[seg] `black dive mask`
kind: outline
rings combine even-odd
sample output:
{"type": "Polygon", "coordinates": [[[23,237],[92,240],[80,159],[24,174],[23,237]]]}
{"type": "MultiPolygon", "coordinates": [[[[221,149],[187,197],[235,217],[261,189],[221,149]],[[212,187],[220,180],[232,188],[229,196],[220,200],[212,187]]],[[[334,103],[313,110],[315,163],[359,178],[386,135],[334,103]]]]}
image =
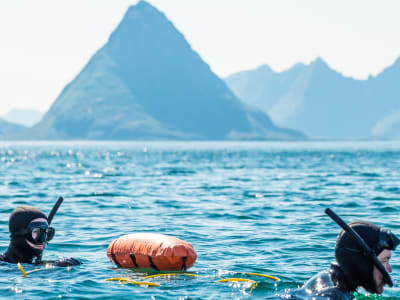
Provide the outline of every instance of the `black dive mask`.
{"type": "Polygon", "coordinates": [[[373,263],[383,275],[384,282],[391,287],[393,286],[392,280],[388,272],[381,262],[378,260],[377,255],[385,249],[394,250],[400,244],[400,240],[388,229],[380,229],[379,236],[379,240],[376,246],[372,249],[370,248],[360,235],[343,221],[339,216],[334,213],[331,209],[327,208],[324,212],[333,219],[344,231],[348,233],[351,238],[357,243],[359,247],[358,249],[352,248],[343,248],[350,251],[362,253],[365,257],[369,257],[372,259],[373,263]]]}
{"type": "MultiPolygon", "coordinates": [[[[391,250],[395,250],[396,247],[400,244],[400,240],[388,229],[380,229],[379,236],[379,240],[375,247],[372,247],[374,248],[369,250],[372,251],[377,255],[383,251],[384,249],[391,250]]],[[[363,253],[366,257],[369,253],[369,251],[365,251],[365,249],[353,248],[348,247],[344,247],[343,249],[354,252],[363,253]]]]}
{"type": "Polygon", "coordinates": [[[53,238],[55,233],[55,229],[47,224],[47,222],[33,222],[29,224],[27,228],[19,231],[14,234],[11,235],[15,237],[21,236],[24,237],[29,241],[35,244],[41,244],[47,242],[48,242],[53,238]]]}
{"type": "Polygon", "coordinates": [[[391,250],[395,250],[396,247],[400,244],[400,240],[388,229],[380,229],[379,241],[374,250],[377,254],[381,252],[385,249],[391,250]]]}

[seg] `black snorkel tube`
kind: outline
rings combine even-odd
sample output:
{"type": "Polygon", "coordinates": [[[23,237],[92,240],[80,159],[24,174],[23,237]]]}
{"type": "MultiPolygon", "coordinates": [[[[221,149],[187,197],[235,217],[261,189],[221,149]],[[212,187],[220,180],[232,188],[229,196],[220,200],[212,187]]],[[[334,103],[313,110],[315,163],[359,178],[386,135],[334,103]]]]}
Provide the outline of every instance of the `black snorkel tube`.
{"type": "Polygon", "coordinates": [[[54,216],[56,213],[58,209],[62,203],[64,199],[60,196],[57,201],[54,205],[50,213],[49,214],[47,220],[48,218],[48,224],[50,225],[54,216]]]}
{"type": "MultiPolygon", "coordinates": [[[[349,226],[336,214],[329,208],[325,208],[325,213],[341,227],[358,245],[363,252],[365,256],[370,257],[375,265],[382,274],[384,281],[388,286],[392,287],[393,283],[391,278],[388,272],[381,262],[378,259],[373,249],[371,249],[355,230],[354,230],[349,226]]],[[[400,242],[400,241],[396,236],[392,235],[391,246],[390,244],[388,249],[393,251],[400,242]]]]}
{"type": "MultiPolygon", "coordinates": [[[[62,196],[60,196],[54,205],[47,218],[48,225],[50,225],[52,221],[52,220],[59,208],[63,201],[64,200],[62,196]]],[[[40,263],[42,259],[43,251],[37,258],[35,263],[40,263]]]]}

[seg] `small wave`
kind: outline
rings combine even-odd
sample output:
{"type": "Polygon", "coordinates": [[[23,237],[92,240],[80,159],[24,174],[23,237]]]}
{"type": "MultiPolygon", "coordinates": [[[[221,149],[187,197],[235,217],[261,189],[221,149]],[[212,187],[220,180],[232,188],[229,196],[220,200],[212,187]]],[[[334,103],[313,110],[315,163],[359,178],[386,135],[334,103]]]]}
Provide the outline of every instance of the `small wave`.
{"type": "Polygon", "coordinates": [[[380,177],[381,175],[377,173],[369,172],[364,172],[359,174],[361,175],[359,176],[368,177],[380,177]]]}
{"type": "Polygon", "coordinates": [[[397,208],[388,206],[386,206],[379,209],[379,211],[386,213],[393,212],[397,212],[398,210],[397,208]]]}
{"type": "Polygon", "coordinates": [[[20,186],[22,185],[18,182],[14,181],[9,181],[11,182],[7,182],[6,185],[13,186],[20,186]]]}
{"type": "Polygon", "coordinates": [[[253,191],[245,191],[243,194],[243,196],[250,198],[262,198],[275,197],[279,197],[279,194],[271,192],[253,191]]]}
{"type": "Polygon", "coordinates": [[[388,200],[392,200],[392,198],[385,197],[381,196],[376,196],[378,197],[375,197],[371,200],[380,200],[378,201],[384,200],[382,201],[388,200]]]}
{"type": "Polygon", "coordinates": [[[124,196],[119,193],[100,192],[99,192],[92,192],[94,193],[89,193],[85,194],[81,193],[82,194],[76,194],[71,197],[76,198],[98,197],[113,197],[124,196]]]}
{"type": "Polygon", "coordinates": [[[0,198],[2,199],[6,199],[21,198],[25,198],[29,196],[25,194],[12,194],[10,195],[0,195],[0,198]]]}
{"type": "Polygon", "coordinates": [[[249,178],[248,178],[232,177],[227,179],[233,181],[249,182],[252,180],[249,178]]]}
{"type": "Polygon", "coordinates": [[[264,219],[264,217],[260,215],[250,214],[252,215],[239,215],[237,218],[237,219],[242,220],[260,220],[264,219]]]}
{"type": "Polygon", "coordinates": [[[343,204],[339,206],[343,207],[348,208],[354,208],[362,206],[358,203],[353,201],[351,202],[343,203],[343,204]]]}
{"type": "Polygon", "coordinates": [[[353,185],[351,184],[353,183],[345,182],[329,182],[323,185],[326,186],[342,186],[344,187],[353,185]]]}
{"type": "Polygon", "coordinates": [[[398,193],[400,192],[400,188],[398,187],[389,187],[391,188],[386,188],[385,191],[394,193],[398,193]]]}
{"type": "Polygon", "coordinates": [[[227,185],[226,186],[220,185],[222,186],[217,185],[213,186],[209,185],[204,185],[202,188],[206,190],[221,190],[233,188],[233,186],[227,185]]]}
{"type": "Polygon", "coordinates": [[[166,175],[188,175],[195,174],[197,173],[193,170],[186,169],[180,168],[167,168],[163,170],[163,173],[166,175]]]}

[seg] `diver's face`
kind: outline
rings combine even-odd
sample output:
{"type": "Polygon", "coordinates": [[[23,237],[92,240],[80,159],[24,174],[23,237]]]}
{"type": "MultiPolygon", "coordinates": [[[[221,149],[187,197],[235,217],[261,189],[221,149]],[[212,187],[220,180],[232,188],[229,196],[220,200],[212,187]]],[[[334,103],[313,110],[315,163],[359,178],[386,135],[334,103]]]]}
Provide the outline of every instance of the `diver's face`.
{"type": "MultiPolygon", "coordinates": [[[[37,244],[35,244],[31,242],[26,239],[25,238],[26,243],[31,247],[35,249],[37,249],[43,251],[46,245],[46,242],[41,243],[37,244]]],[[[44,218],[36,218],[30,222],[30,224],[34,222],[42,222],[47,224],[47,220],[44,218]]],[[[33,236],[34,239],[37,237],[33,236]]],[[[33,231],[32,234],[35,234],[33,231]]]]}
{"type": "MultiPolygon", "coordinates": [[[[377,257],[380,262],[381,262],[388,272],[388,273],[392,273],[392,269],[389,263],[391,256],[391,250],[385,249],[377,256],[377,257]]],[[[377,293],[379,294],[383,293],[384,287],[384,282],[382,273],[378,270],[376,266],[374,266],[373,273],[374,282],[375,282],[377,289],[377,293]]]]}

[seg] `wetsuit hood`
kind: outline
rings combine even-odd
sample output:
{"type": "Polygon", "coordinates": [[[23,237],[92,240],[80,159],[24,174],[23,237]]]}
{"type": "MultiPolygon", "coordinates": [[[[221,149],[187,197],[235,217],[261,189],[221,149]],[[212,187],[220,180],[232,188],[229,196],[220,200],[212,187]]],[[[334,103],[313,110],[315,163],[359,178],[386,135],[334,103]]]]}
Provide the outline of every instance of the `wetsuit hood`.
{"type": "Polygon", "coordinates": [[[10,244],[6,253],[7,259],[14,263],[19,262],[31,263],[34,258],[39,256],[42,252],[42,250],[36,249],[31,247],[26,241],[25,237],[17,234],[19,231],[26,229],[32,220],[39,218],[43,218],[47,220],[47,216],[40,210],[34,207],[28,206],[17,207],[11,214],[9,220],[10,244]]]}
{"type": "Polygon", "coordinates": [[[331,264],[331,267],[329,271],[330,275],[330,277],[335,287],[337,287],[341,290],[350,293],[354,292],[357,287],[350,281],[348,277],[347,278],[343,269],[336,263],[335,262],[331,264]]]}
{"type": "MultiPolygon", "coordinates": [[[[335,253],[336,260],[340,269],[343,273],[341,281],[345,284],[347,289],[354,292],[358,286],[362,286],[367,291],[373,293],[377,293],[377,288],[373,276],[374,263],[372,257],[360,249],[357,243],[346,231],[342,230],[336,242],[335,253]]],[[[393,250],[393,245],[385,244],[382,239],[382,236],[386,233],[390,235],[390,232],[383,230],[376,225],[368,222],[358,221],[347,224],[356,231],[365,242],[374,252],[377,257],[384,249],[393,250]]]]}

